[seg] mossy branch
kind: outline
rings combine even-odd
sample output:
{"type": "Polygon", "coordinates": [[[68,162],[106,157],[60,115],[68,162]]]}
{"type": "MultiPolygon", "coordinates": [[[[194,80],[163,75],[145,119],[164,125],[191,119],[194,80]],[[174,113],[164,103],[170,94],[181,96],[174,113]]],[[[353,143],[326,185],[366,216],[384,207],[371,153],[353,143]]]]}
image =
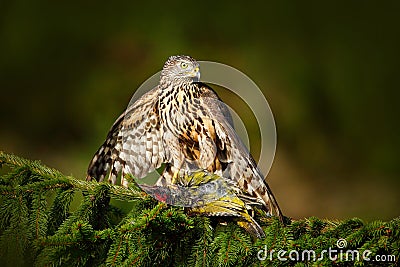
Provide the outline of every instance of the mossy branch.
{"type": "Polygon", "coordinates": [[[323,220],[313,217],[284,225],[275,218],[268,218],[258,214],[255,219],[259,222],[265,233],[266,237],[262,239],[255,239],[228,218],[210,218],[199,216],[188,216],[181,207],[174,207],[158,202],[144,193],[134,185],[129,188],[102,183],[88,182],[64,175],[57,170],[44,166],[40,162],[27,160],[0,151],[0,166],[8,166],[0,179],[0,261],[6,266],[102,266],[246,266],[378,266],[397,266],[399,262],[400,240],[399,218],[387,222],[377,221],[366,223],[356,218],[343,221],[323,220]],[[129,208],[122,209],[114,205],[110,198],[131,203],[129,208]],[[83,199],[77,208],[71,206],[74,196],[82,195],[83,199]],[[378,263],[377,258],[386,260],[378,263]]]}

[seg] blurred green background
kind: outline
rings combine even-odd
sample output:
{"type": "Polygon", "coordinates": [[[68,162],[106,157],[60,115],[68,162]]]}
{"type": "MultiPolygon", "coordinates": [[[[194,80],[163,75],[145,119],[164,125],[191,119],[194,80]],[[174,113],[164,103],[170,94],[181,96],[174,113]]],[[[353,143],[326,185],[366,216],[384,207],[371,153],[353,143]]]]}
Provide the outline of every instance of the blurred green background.
{"type": "MultiPolygon", "coordinates": [[[[341,4],[316,1],[289,3],[285,1],[254,3],[250,6],[228,2],[208,1],[164,2],[145,1],[141,3],[116,1],[110,2],[89,1],[79,4],[55,1],[0,1],[0,149],[33,159],[37,159],[69,175],[83,178],[89,161],[105,137],[114,120],[125,107],[137,87],[161,68],[168,55],[187,54],[199,60],[217,61],[234,67],[246,73],[263,91],[275,116],[278,134],[278,144],[275,162],[267,178],[285,214],[295,218],[314,216],[340,219],[358,216],[367,220],[377,219],[388,220],[399,215],[400,134],[399,113],[399,49],[400,45],[399,4],[395,1],[348,1],[341,4]]],[[[259,143],[256,125],[250,121],[247,125],[253,134],[249,137],[254,148],[259,143]]],[[[231,95],[222,93],[222,99],[233,104],[231,95]]],[[[241,116],[248,117],[248,109],[243,109],[241,116]]]]}

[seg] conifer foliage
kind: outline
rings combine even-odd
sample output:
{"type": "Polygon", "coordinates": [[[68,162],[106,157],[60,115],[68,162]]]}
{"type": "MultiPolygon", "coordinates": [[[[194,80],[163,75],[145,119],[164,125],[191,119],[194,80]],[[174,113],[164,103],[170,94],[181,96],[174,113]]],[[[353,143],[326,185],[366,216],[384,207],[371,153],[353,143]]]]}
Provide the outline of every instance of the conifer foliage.
{"type": "Polygon", "coordinates": [[[377,221],[366,223],[357,218],[344,221],[334,221],[322,220],[314,217],[297,221],[288,221],[287,225],[283,225],[276,218],[269,218],[257,213],[256,218],[267,236],[262,239],[255,239],[228,218],[210,218],[199,216],[188,216],[181,207],[173,207],[157,201],[150,197],[133,184],[129,189],[104,183],[87,182],[67,176],[54,169],[44,166],[40,162],[23,159],[0,151],[0,165],[2,169],[0,179],[0,260],[1,266],[177,266],[352,266],[395,266],[399,265],[400,249],[400,218],[387,222],[377,221]],[[132,203],[127,211],[117,206],[115,200],[132,203]],[[360,259],[347,257],[346,250],[359,251],[360,259]],[[77,208],[72,205],[74,198],[83,198],[77,208]],[[366,250],[370,251],[367,261],[360,257],[366,250]],[[376,262],[376,255],[384,256],[386,262],[376,262]],[[345,246],[338,247],[339,239],[345,242],[345,246]],[[331,255],[327,254],[328,249],[338,250],[331,255]]]}

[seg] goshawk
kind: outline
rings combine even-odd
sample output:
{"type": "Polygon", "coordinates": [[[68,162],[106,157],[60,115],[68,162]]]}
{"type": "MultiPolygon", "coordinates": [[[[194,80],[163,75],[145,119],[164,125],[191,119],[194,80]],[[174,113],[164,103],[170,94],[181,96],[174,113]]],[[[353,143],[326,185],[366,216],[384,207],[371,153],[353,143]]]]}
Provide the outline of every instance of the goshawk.
{"type": "Polygon", "coordinates": [[[127,182],[124,178],[124,174],[131,174],[138,178],[142,178],[152,171],[160,167],[164,162],[165,168],[156,185],[160,187],[176,184],[179,179],[189,173],[201,170],[218,175],[232,181],[240,191],[243,201],[247,203],[257,203],[265,209],[269,214],[278,216],[282,221],[282,214],[277,202],[256,163],[243,143],[235,132],[230,114],[227,108],[219,98],[212,88],[200,81],[200,67],[198,62],[189,56],[171,56],[164,64],[158,86],[142,96],[128,108],[116,121],[109,132],[104,143],[95,154],[89,166],[87,174],[87,180],[95,179],[101,182],[106,176],[111,183],[115,184],[118,174],[122,172],[121,183],[126,186],[127,182]]]}

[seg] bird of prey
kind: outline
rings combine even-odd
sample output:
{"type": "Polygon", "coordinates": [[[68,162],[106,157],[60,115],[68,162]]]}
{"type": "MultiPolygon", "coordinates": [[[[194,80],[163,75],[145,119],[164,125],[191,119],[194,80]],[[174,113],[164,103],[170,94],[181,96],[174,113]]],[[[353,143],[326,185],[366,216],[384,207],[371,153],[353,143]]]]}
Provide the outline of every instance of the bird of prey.
{"type": "MultiPolygon", "coordinates": [[[[282,214],[277,202],[256,163],[247,149],[234,130],[232,119],[227,108],[211,87],[200,81],[200,64],[190,56],[170,56],[162,68],[159,82],[157,86],[142,96],[130,106],[126,110],[115,122],[108,134],[104,143],[95,154],[89,166],[87,173],[87,180],[93,180],[102,181],[106,178],[115,185],[118,174],[122,172],[121,182],[125,187],[129,183],[124,178],[124,174],[131,174],[138,178],[142,178],[165,163],[165,168],[156,185],[160,187],[177,184],[180,178],[198,170],[202,170],[219,176],[231,181],[240,191],[241,199],[246,203],[259,204],[271,215],[276,215],[282,220],[282,214]]],[[[218,205],[224,205],[222,200],[218,205]]]]}

